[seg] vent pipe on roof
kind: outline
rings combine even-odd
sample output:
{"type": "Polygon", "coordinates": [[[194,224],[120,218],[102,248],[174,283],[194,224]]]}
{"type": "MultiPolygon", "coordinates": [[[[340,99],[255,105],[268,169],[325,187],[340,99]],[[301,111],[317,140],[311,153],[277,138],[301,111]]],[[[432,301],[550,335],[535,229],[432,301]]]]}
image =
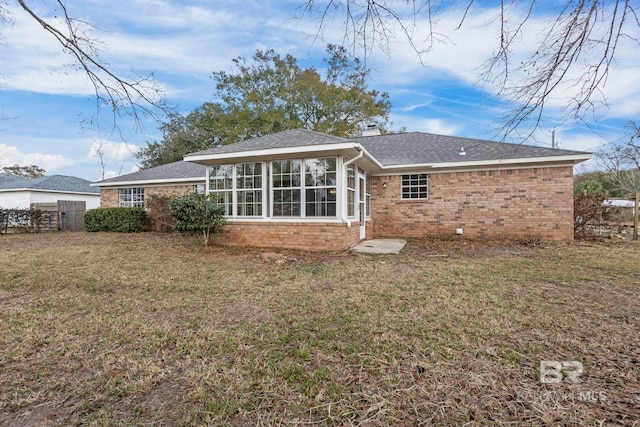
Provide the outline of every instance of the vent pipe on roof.
{"type": "Polygon", "coordinates": [[[366,129],[362,131],[361,136],[365,137],[366,136],[376,136],[381,135],[379,128],[374,124],[370,124],[372,125],[367,125],[366,129]]]}
{"type": "Polygon", "coordinates": [[[466,153],[464,147],[461,147],[459,152],[459,156],[466,156],[466,153]]]}

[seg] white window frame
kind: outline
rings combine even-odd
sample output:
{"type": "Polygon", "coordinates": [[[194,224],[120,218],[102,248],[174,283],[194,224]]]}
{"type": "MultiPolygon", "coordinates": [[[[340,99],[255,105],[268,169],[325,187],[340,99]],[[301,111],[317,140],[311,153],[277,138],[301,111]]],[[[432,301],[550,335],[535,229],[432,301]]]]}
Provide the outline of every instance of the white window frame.
{"type": "Polygon", "coordinates": [[[419,174],[403,174],[401,177],[401,200],[427,200],[429,197],[429,175],[425,173],[421,173],[419,174]],[[407,189],[409,197],[405,197],[406,191],[407,189]],[[413,195],[417,195],[417,197],[412,197],[413,195]],[[425,183],[421,183],[424,179],[425,183]],[[424,193],[424,197],[420,196],[424,193]]]}
{"type": "Polygon", "coordinates": [[[338,172],[339,164],[337,156],[326,156],[324,157],[304,158],[302,164],[303,168],[302,193],[303,196],[302,201],[304,208],[302,218],[327,218],[334,219],[338,217],[338,172]],[[324,184],[312,185],[308,185],[306,182],[307,176],[307,162],[323,160],[327,159],[332,159],[334,164],[334,170],[324,170],[324,184]],[[308,205],[307,200],[307,190],[325,190],[327,197],[324,202],[308,202],[315,205],[314,209],[319,206],[322,211],[324,207],[328,211],[330,206],[333,205],[334,215],[309,215],[307,212],[308,205]],[[332,172],[334,176],[333,182],[327,182],[327,174],[331,174],[332,172]],[[333,200],[328,199],[333,195],[333,200]]]}
{"type": "Polygon", "coordinates": [[[233,189],[235,185],[234,181],[235,173],[235,165],[226,164],[220,165],[211,166],[208,171],[208,180],[207,178],[208,194],[211,195],[224,194],[225,206],[225,211],[224,216],[233,216],[234,212],[234,191],[233,189]],[[231,177],[224,176],[220,177],[211,174],[213,169],[219,169],[224,167],[231,168],[231,177]],[[212,188],[211,184],[213,180],[218,181],[223,181],[224,183],[222,187],[216,186],[212,188]],[[230,179],[231,186],[227,188],[226,181],[230,179]],[[227,202],[229,194],[231,196],[228,205],[227,202]]]}
{"type": "Polygon", "coordinates": [[[264,187],[265,186],[264,179],[265,174],[264,169],[265,165],[264,162],[246,162],[244,163],[239,163],[234,165],[233,178],[233,199],[232,203],[234,216],[244,218],[260,218],[264,217],[264,196],[265,192],[264,187]],[[246,206],[252,205],[254,209],[258,207],[259,214],[249,215],[239,215],[240,199],[240,193],[251,193],[249,192],[258,193],[260,198],[259,202],[248,203],[242,202],[245,207],[245,213],[246,211],[246,206]],[[260,174],[245,175],[243,171],[241,176],[238,171],[241,166],[244,171],[246,165],[260,165],[260,174]],[[260,183],[260,187],[249,187],[243,186],[241,189],[238,182],[244,178],[246,184],[247,177],[254,181],[259,177],[260,183]]]}
{"type": "Polygon", "coordinates": [[[342,217],[341,210],[344,202],[341,198],[341,187],[340,183],[343,175],[342,168],[342,158],[338,156],[324,156],[320,157],[295,158],[258,162],[231,163],[207,167],[206,194],[212,194],[223,192],[231,192],[229,212],[224,215],[228,218],[246,220],[254,219],[285,220],[334,221],[342,217]],[[262,192],[262,214],[253,216],[238,215],[239,192],[245,191],[238,186],[238,167],[250,163],[261,163],[261,187],[254,189],[262,192]],[[305,181],[306,177],[306,163],[314,160],[332,158],[335,162],[335,170],[328,171],[335,174],[335,181],[330,183],[324,182],[328,185],[307,185],[305,181]],[[300,214],[291,216],[274,216],[274,202],[276,190],[296,190],[300,192],[300,214]],[[274,169],[273,164],[280,161],[300,162],[299,180],[300,186],[278,187],[273,186],[274,169]],[[323,189],[336,198],[320,202],[320,207],[324,203],[327,207],[326,211],[332,211],[331,204],[335,205],[335,214],[327,216],[313,215],[307,215],[306,208],[306,190],[321,190],[323,189]],[[214,168],[227,167],[231,168],[231,188],[218,189],[211,185],[215,177],[212,173],[214,168]]]}
{"type": "Polygon", "coordinates": [[[345,182],[346,194],[346,216],[349,218],[356,218],[356,203],[358,203],[356,196],[356,189],[358,178],[356,172],[356,168],[354,164],[349,164],[346,168],[346,178],[345,182]],[[349,180],[350,176],[353,179],[352,186],[349,186],[349,180]],[[348,211],[351,207],[351,212],[348,211]]]}
{"type": "MultiPolygon", "coordinates": [[[[303,217],[304,204],[303,191],[303,177],[304,163],[302,159],[283,159],[269,162],[269,180],[268,184],[270,196],[269,213],[269,218],[299,218],[303,217]],[[275,207],[276,191],[298,191],[299,193],[298,208],[301,215],[274,215],[275,207]],[[291,178],[288,187],[280,186],[276,187],[274,184],[274,163],[280,163],[283,162],[290,162],[290,167],[295,162],[299,162],[299,173],[298,171],[299,184],[294,186],[293,183],[295,175],[291,172],[284,174],[280,173],[279,176],[290,176],[291,178]]],[[[294,202],[290,202],[292,207],[294,202]]]]}
{"type": "Polygon", "coordinates": [[[118,188],[119,202],[119,207],[140,207],[144,208],[144,187],[129,187],[125,188],[118,188]],[[128,195],[128,200],[123,199],[123,195],[128,195]]]}

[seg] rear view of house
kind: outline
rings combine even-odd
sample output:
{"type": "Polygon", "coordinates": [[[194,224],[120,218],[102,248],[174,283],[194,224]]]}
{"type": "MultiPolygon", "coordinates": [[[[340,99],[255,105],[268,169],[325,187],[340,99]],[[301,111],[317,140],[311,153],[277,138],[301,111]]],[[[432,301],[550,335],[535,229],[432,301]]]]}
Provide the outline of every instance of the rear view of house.
{"type": "MultiPolygon", "coordinates": [[[[342,138],[301,129],[295,129],[191,154],[184,161],[203,166],[204,192],[214,196],[225,209],[227,223],[216,241],[222,244],[307,249],[340,250],[354,245],[362,239],[385,237],[449,237],[461,234],[469,238],[537,238],[549,240],[569,240],[573,238],[573,166],[592,157],[589,153],[420,133],[378,134],[353,138],[342,138]]],[[[117,186],[120,192],[138,191],[143,182],[121,177],[98,183],[103,193],[117,186]]],[[[171,187],[172,182],[157,175],[155,185],[171,187]]],[[[118,205],[114,199],[108,205],[118,205]]]]}

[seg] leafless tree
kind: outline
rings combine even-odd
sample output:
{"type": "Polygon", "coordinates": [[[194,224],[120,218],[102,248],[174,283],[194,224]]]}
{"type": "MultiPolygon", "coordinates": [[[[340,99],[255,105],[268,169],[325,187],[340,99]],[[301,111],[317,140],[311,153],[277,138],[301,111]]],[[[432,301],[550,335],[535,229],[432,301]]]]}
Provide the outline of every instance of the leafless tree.
{"type": "MultiPolygon", "coordinates": [[[[566,85],[574,87],[576,96],[567,104],[567,115],[583,120],[593,113],[596,104],[608,102],[602,92],[619,44],[625,38],[639,45],[640,22],[638,18],[638,4],[632,1],[572,0],[551,3],[532,0],[523,3],[516,0],[495,1],[496,20],[501,25],[494,53],[486,62],[482,79],[495,87],[499,95],[515,102],[516,108],[506,116],[501,132],[506,136],[526,127],[526,137],[530,137],[539,126],[548,101],[566,85]],[[524,27],[535,15],[535,11],[553,12],[543,34],[535,34],[542,41],[528,59],[514,63],[513,49],[523,35],[524,27]]],[[[344,43],[355,49],[364,49],[365,53],[377,46],[388,52],[392,40],[402,35],[415,51],[421,61],[435,43],[449,41],[448,35],[435,31],[435,22],[446,13],[458,13],[458,28],[462,27],[475,6],[475,0],[450,1],[439,0],[307,0],[299,10],[299,17],[309,16],[318,21],[317,37],[322,38],[331,18],[336,17],[342,20],[344,27],[344,43]],[[424,39],[416,39],[426,25],[428,33],[424,39]]],[[[483,2],[483,8],[491,5],[483,2]]]]}
{"type": "Polygon", "coordinates": [[[621,141],[610,144],[595,154],[599,162],[610,175],[615,188],[625,197],[633,197],[636,192],[640,190],[640,123],[634,122],[630,122],[628,126],[629,132],[627,137],[621,141]]]}
{"type": "MultiPolygon", "coordinates": [[[[98,27],[87,21],[75,18],[69,14],[66,4],[63,0],[43,0],[44,4],[55,9],[57,17],[61,19],[62,25],[42,17],[28,4],[28,0],[17,0],[18,5],[59,43],[63,51],[73,59],[72,66],[84,73],[92,85],[96,102],[96,115],[90,120],[94,124],[99,124],[101,107],[108,106],[111,113],[113,129],[119,132],[118,119],[125,115],[133,118],[137,129],[141,126],[143,118],[150,117],[158,120],[168,111],[160,86],[152,74],[130,78],[119,75],[100,56],[102,46],[93,33],[98,27]]],[[[8,3],[2,2],[0,6],[0,21],[10,21],[8,3]]]]}

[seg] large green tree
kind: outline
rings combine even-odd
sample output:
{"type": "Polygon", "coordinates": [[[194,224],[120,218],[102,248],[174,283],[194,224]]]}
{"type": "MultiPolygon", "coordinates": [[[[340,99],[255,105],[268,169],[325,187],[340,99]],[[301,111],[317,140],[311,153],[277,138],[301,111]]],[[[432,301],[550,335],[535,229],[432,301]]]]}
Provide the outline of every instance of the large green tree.
{"type": "Polygon", "coordinates": [[[323,73],[314,68],[302,68],[292,55],[282,56],[272,50],[258,50],[250,60],[240,57],[233,60],[233,70],[213,72],[213,78],[216,84],[215,102],[208,102],[197,108],[186,116],[174,115],[161,128],[163,135],[162,140],[150,142],[137,154],[143,169],[179,160],[186,154],[218,145],[223,145],[290,129],[303,128],[345,137],[354,135],[370,124],[375,124],[384,129],[388,124],[390,105],[388,94],[370,89],[367,83],[371,71],[357,58],[351,57],[342,46],[328,45],[327,50],[326,67],[323,73]]]}

